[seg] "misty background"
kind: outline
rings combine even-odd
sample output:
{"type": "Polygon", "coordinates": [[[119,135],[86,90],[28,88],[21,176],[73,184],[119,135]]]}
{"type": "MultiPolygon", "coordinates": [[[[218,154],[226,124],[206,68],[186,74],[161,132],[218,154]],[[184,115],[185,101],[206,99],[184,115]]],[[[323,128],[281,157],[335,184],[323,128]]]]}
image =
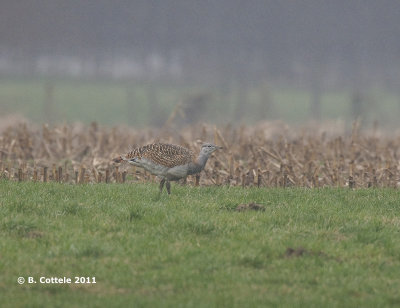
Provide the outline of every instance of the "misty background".
{"type": "Polygon", "coordinates": [[[312,120],[336,120],[350,121],[358,117],[367,123],[377,121],[390,125],[397,125],[400,112],[400,2],[396,0],[275,1],[239,0],[200,1],[190,0],[74,1],[52,0],[1,0],[0,5],[0,111],[2,115],[20,113],[35,121],[96,121],[107,124],[122,123],[137,126],[153,125],[160,126],[169,121],[187,123],[205,121],[221,123],[250,122],[280,119],[290,122],[302,122],[312,120]]]}

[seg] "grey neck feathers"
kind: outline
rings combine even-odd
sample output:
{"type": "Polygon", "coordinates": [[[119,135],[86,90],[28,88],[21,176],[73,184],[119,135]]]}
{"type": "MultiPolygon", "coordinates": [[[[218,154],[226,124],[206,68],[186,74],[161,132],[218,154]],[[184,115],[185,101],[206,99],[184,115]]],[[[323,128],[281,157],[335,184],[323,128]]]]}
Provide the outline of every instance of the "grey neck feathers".
{"type": "Polygon", "coordinates": [[[196,161],[197,162],[190,163],[189,165],[188,174],[195,174],[201,172],[204,168],[209,157],[209,155],[204,154],[200,153],[196,161]]]}

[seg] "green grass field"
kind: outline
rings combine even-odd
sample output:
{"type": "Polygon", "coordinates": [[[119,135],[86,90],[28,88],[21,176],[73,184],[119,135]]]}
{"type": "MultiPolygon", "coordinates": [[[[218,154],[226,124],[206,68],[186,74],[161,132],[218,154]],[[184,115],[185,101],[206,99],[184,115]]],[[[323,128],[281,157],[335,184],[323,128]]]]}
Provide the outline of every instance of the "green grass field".
{"type": "Polygon", "coordinates": [[[0,181],[0,294],[2,307],[76,307],[84,305],[90,307],[263,307],[268,306],[293,307],[398,307],[400,303],[400,191],[388,189],[352,190],[338,189],[250,189],[219,187],[184,187],[173,184],[172,195],[157,197],[158,187],[154,184],[118,184],[72,185],[52,183],[20,183],[0,181]],[[40,284],[39,277],[69,277],[74,280],[74,276],[95,277],[97,284],[40,284]],[[265,205],[265,211],[252,211],[238,212],[234,210],[239,203],[257,202],[265,205]],[[17,277],[33,277],[37,284],[17,284],[17,277]]]}
{"type": "MultiPolygon", "coordinates": [[[[16,113],[24,115],[35,122],[48,121],[44,109],[46,99],[46,85],[50,82],[53,86],[53,91],[51,97],[53,112],[53,122],[65,121],[69,122],[80,121],[86,123],[93,121],[108,125],[121,124],[127,124],[137,127],[164,123],[176,105],[181,102],[186,102],[185,98],[198,94],[206,94],[208,98],[205,112],[199,119],[218,123],[233,122],[239,115],[241,120],[248,123],[268,119],[279,119],[292,123],[301,123],[312,118],[311,93],[305,90],[292,87],[278,87],[258,85],[241,89],[237,86],[223,91],[217,88],[211,88],[178,84],[138,83],[123,81],[74,80],[55,79],[51,80],[41,79],[12,79],[2,78],[0,82],[0,114],[16,113]],[[238,115],[238,104],[245,105],[238,115]],[[270,105],[265,105],[268,100],[270,105]]],[[[397,124],[400,111],[400,97],[394,93],[380,89],[369,89],[363,94],[365,99],[362,104],[364,109],[363,120],[369,123],[376,120],[389,124],[397,124]]],[[[348,121],[352,121],[351,103],[352,91],[343,89],[338,91],[325,91],[321,97],[321,116],[323,120],[339,118],[348,121]]]]}

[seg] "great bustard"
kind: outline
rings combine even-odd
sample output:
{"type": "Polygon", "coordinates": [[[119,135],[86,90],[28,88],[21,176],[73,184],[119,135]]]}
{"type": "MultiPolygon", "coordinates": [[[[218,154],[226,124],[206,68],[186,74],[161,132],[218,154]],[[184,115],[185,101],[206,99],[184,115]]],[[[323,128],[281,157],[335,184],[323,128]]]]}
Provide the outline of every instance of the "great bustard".
{"type": "Polygon", "coordinates": [[[135,166],[140,167],[161,178],[160,187],[160,194],[162,191],[165,182],[168,194],[170,194],[170,181],[176,181],[187,176],[201,172],[204,168],[209,157],[213,152],[222,147],[209,143],[204,143],[196,160],[193,153],[193,152],[186,148],[178,145],[158,143],[150,144],[133,150],[114,159],[114,162],[118,162],[125,161],[135,166]]]}

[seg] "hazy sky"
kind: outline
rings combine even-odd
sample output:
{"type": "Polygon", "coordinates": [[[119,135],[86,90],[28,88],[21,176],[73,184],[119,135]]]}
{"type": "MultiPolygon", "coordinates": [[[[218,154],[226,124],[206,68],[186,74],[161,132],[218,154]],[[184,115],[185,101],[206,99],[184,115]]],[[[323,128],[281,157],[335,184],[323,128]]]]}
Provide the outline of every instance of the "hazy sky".
{"type": "Polygon", "coordinates": [[[2,0],[0,6],[0,56],[4,59],[23,59],[28,62],[44,56],[49,57],[61,56],[79,58],[104,64],[107,59],[114,62],[122,58],[133,59],[138,63],[145,62],[171,70],[175,69],[183,74],[206,74],[210,72],[244,79],[265,77],[288,78],[301,74],[311,77],[315,74],[356,77],[367,79],[372,77],[391,79],[399,78],[400,64],[400,0],[346,0],[324,1],[318,0],[296,1],[260,1],[220,0],[216,1],[174,0],[156,1],[152,0],[114,1],[94,0],[88,1],[42,0],[2,0]]]}

